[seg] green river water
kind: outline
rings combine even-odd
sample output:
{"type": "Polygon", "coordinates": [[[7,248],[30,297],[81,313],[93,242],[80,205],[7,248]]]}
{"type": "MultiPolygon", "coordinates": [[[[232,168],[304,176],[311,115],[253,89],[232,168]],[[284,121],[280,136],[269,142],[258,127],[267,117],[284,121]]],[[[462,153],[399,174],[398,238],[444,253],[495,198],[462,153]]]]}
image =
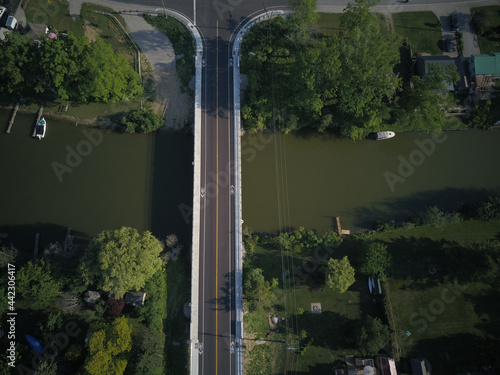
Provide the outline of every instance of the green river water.
{"type": "MultiPolygon", "coordinates": [[[[500,176],[497,164],[500,159],[500,131],[474,131],[450,131],[436,138],[420,133],[398,133],[395,138],[383,141],[350,141],[330,135],[303,133],[292,135],[245,135],[242,141],[243,216],[245,224],[256,232],[268,232],[286,228],[303,226],[321,231],[335,229],[335,217],[339,216],[344,229],[356,230],[369,229],[376,219],[402,219],[433,205],[446,209],[454,209],[467,202],[472,202],[500,191],[500,176]]],[[[152,135],[130,135],[78,126],[65,120],[48,118],[47,138],[39,141],[30,137],[35,115],[19,113],[11,133],[0,132],[0,241],[30,247],[37,232],[41,233],[42,245],[63,240],[68,226],[77,237],[88,238],[105,229],[111,229],[126,225],[142,230],[150,229],[159,237],[176,232],[183,243],[189,243],[191,234],[192,175],[193,136],[162,132],[152,135]]],[[[0,109],[0,122],[6,129],[10,111],[0,109]]]]}
{"type": "Polygon", "coordinates": [[[420,133],[398,133],[394,138],[381,141],[366,140],[355,142],[329,135],[318,135],[308,132],[297,135],[246,135],[242,142],[243,200],[243,216],[246,225],[256,232],[266,232],[303,226],[321,231],[336,229],[335,217],[340,217],[342,228],[353,230],[370,229],[377,219],[404,219],[423,210],[428,206],[436,205],[443,209],[451,210],[500,191],[500,178],[498,163],[500,159],[500,131],[464,131],[450,131],[434,137],[420,133]]]}
{"type": "Polygon", "coordinates": [[[77,237],[88,238],[105,229],[114,229],[124,225],[134,227],[141,231],[148,229],[161,237],[175,232],[185,244],[190,241],[191,231],[190,217],[178,208],[192,205],[192,164],[193,146],[192,137],[168,132],[159,132],[154,135],[130,135],[78,126],[65,120],[46,118],[48,123],[46,137],[42,140],[35,140],[31,135],[35,118],[33,114],[18,114],[10,134],[5,133],[10,112],[3,109],[0,113],[0,122],[4,127],[0,133],[0,230],[4,243],[13,242],[23,247],[33,245],[35,233],[40,232],[42,245],[64,239],[68,226],[77,237]]]}

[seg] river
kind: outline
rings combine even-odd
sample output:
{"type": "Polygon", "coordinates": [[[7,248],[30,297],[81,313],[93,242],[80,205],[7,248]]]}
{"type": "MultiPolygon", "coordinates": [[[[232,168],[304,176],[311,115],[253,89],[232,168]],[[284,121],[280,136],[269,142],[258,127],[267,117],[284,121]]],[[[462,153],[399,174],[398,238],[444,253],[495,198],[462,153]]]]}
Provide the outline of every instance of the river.
{"type": "Polygon", "coordinates": [[[428,206],[436,205],[442,209],[453,210],[466,203],[476,201],[489,195],[500,192],[500,178],[498,163],[500,159],[500,131],[469,130],[465,131],[449,131],[435,137],[416,132],[398,133],[395,138],[381,141],[364,140],[355,142],[338,138],[330,134],[319,135],[309,132],[285,135],[244,135],[242,142],[243,223],[255,232],[269,232],[302,226],[320,231],[336,229],[335,217],[340,217],[342,228],[357,231],[371,228],[376,220],[403,219],[423,211],[428,206]]]}
{"type": "MultiPolygon", "coordinates": [[[[309,132],[285,135],[277,134],[244,135],[242,141],[243,206],[244,224],[256,232],[272,232],[280,229],[303,226],[321,231],[336,229],[335,217],[340,216],[342,228],[357,231],[370,228],[375,220],[382,219],[403,219],[433,205],[450,210],[500,191],[500,175],[497,163],[500,159],[500,131],[449,131],[435,138],[421,133],[398,133],[395,138],[383,141],[351,141],[328,134],[319,135],[309,132]]],[[[12,242],[22,247],[31,247],[36,233],[40,233],[42,245],[63,240],[68,226],[78,238],[90,238],[104,229],[114,229],[124,225],[134,227],[141,231],[148,229],[161,238],[175,232],[186,245],[191,240],[192,170],[193,136],[160,131],[153,135],[130,135],[78,126],[65,120],[48,118],[47,137],[39,142],[30,136],[35,115],[19,113],[11,133],[0,132],[0,241],[4,244],[12,242]]],[[[0,123],[6,127],[10,111],[0,110],[0,123]]]]}
{"type": "Polygon", "coordinates": [[[63,240],[68,226],[77,238],[88,239],[104,229],[113,229],[129,225],[141,231],[152,230],[155,235],[162,237],[175,232],[183,243],[189,243],[191,235],[190,218],[178,208],[192,205],[192,173],[193,137],[161,131],[153,135],[132,135],[80,126],[66,120],[46,118],[48,123],[46,137],[41,141],[31,138],[35,115],[19,113],[10,134],[5,133],[10,111],[0,110],[0,123],[2,127],[0,134],[0,231],[2,244],[12,243],[23,248],[32,246],[36,232],[41,234],[41,246],[63,240]]]}

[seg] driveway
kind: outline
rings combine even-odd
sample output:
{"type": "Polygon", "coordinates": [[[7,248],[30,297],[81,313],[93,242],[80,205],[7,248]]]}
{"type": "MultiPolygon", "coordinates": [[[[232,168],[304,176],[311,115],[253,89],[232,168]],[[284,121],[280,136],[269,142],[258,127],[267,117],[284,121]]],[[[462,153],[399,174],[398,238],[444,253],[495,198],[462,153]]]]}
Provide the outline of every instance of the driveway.
{"type": "MultiPolygon", "coordinates": [[[[134,12],[130,13],[120,13],[130,34],[148,61],[152,68],[152,74],[154,78],[156,91],[155,110],[165,114],[166,125],[171,128],[182,126],[192,118],[193,98],[187,94],[181,93],[180,86],[180,80],[177,74],[175,66],[175,53],[171,42],[164,34],[153,27],[146,22],[141,13],[134,12]]],[[[124,10],[126,6],[117,3],[99,0],[76,0],[70,2],[70,15],[73,17],[79,17],[82,3],[89,2],[108,7],[118,12],[124,10]]],[[[139,6],[139,10],[144,11],[154,11],[156,7],[139,6]]]]}

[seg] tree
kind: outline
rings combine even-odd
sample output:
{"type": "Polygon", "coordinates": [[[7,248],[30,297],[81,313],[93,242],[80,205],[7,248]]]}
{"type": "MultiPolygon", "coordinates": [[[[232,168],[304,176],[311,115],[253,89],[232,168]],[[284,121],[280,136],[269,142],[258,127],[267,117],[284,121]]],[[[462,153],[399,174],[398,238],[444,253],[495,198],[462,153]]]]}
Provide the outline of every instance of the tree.
{"type": "Polygon", "coordinates": [[[49,306],[54,303],[58,296],[61,283],[53,278],[51,264],[45,263],[42,259],[35,264],[31,262],[20,268],[17,274],[17,291],[24,297],[30,297],[34,298],[33,307],[42,309],[49,306]]]}
{"type": "Polygon", "coordinates": [[[325,281],[327,286],[340,292],[340,293],[344,293],[355,281],[355,270],[351,265],[346,255],[341,260],[330,258],[327,263],[325,270],[325,281]]]}
{"type": "Polygon", "coordinates": [[[113,51],[110,45],[106,43],[98,37],[94,42],[91,43],[87,54],[81,64],[84,68],[83,72],[85,80],[80,83],[80,99],[85,102],[90,101],[114,102],[128,98],[130,99],[143,93],[139,75],[132,69],[124,56],[113,51]]]}
{"type": "Polygon", "coordinates": [[[88,39],[84,37],[80,38],[76,37],[73,33],[68,33],[68,35],[59,39],[45,40],[40,46],[38,53],[38,63],[40,68],[37,83],[35,87],[35,92],[44,92],[51,89],[57,92],[59,99],[65,100],[69,99],[74,100],[78,100],[80,92],[79,89],[83,83],[89,77],[85,77],[83,73],[84,67],[81,63],[89,51],[88,39]]]}
{"type": "Polygon", "coordinates": [[[480,220],[484,221],[500,219],[500,197],[494,196],[480,202],[477,206],[475,213],[475,217],[480,220]]]}
{"type": "Polygon", "coordinates": [[[37,49],[29,37],[23,36],[18,33],[8,33],[4,41],[0,41],[0,59],[1,63],[0,72],[0,93],[7,94],[21,95],[26,90],[30,89],[34,77],[30,74],[33,70],[32,68],[36,61],[34,57],[37,49]]]}
{"type": "Polygon", "coordinates": [[[302,44],[309,42],[309,34],[312,24],[317,20],[319,16],[316,12],[316,0],[289,0],[288,6],[293,12],[293,14],[289,16],[289,20],[292,27],[291,28],[290,38],[295,42],[302,44]]]}
{"type": "Polygon", "coordinates": [[[164,269],[160,269],[147,281],[144,288],[147,292],[148,297],[146,300],[144,306],[139,307],[139,319],[145,322],[146,326],[157,331],[163,332],[164,322],[166,318],[167,308],[166,304],[167,298],[167,289],[166,274],[164,269]]]}
{"type": "Polygon", "coordinates": [[[0,247],[0,268],[2,268],[2,270],[5,266],[6,268],[9,263],[13,263],[18,253],[18,251],[12,244],[9,246],[5,246],[5,245],[0,247]]]}
{"type": "Polygon", "coordinates": [[[391,262],[391,258],[387,250],[387,246],[380,242],[370,242],[364,249],[361,257],[361,261],[360,272],[366,275],[371,276],[376,275],[381,276],[381,279],[385,279],[385,269],[389,266],[391,262]]]}
{"type": "Polygon", "coordinates": [[[80,265],[80,271],[84,281],[87,285],[91,284],[98,288],[110,293],[113,298],[121,298],[127,290],[137,290],[143,287],[148,279],[161,268],[161,260],[159,255],[163,249],[161,242],[154,237],[148,230],[141,235],[135,228],[123,227],[118,230],[105,230],[92,240],[86,250],[80,265]]]}
{"type": "Polygon", "coordinates": [[[383,121],[390,118],[390,110],[386,103],[393,100],[395,94],[402,84],[399,77],[393,73],[394,66],[398,63],[400,58],[399,54],[400,38],[391,30],[387,30],[368,9],[379,1],[369,0],[358,0],[354,3],[349,3],[343,13],[340,24],[347,28],[348,38],[343,38],[340,45],[341,79],[339,83],[338,94],[338,102],[334,108],[341,120],[341,130],[343,135],[355,139],[363,138],[369,131],[377,131],[383,121]]]}
{"type": "Polygon", "coordinates": [[[125,132],[130,133],[134,133],[138,132],[147,133],[152,132],[161,128],[164,124],[164,120],[153,111],[149,109],[138,109],[140,110],[131,111],[127,116],[122,118],[120,124],[125,132]]]}
{"type": "Polygon", "coordinates": [[[165,335],[160,331],[147,329],[139,338],[139,353],[137,362],[135,367],[137,373],[145,375],[163,375],[165,367],[164,355],[165,335]]]}
{"type": "Polygon", "coordinates": [[[278,286],[278,279],[273,279],[271,283],[265,280],[262,269],[258,268],[254,268],[244,272],[244,281],[243,288],[245,297],[250,300],[253,300],[249,307],[253,310],[255,310],[257,306],[266,309],[270,309],[275,299],[275,297],[272,291],[274,289],[278,286]]]}
{"type": "Polygon", "coordinates": [[[116,316],[120,315],[123,310],[125,306],[125,300],[124,298],[114,299],[112,298],[107,301],[108,313],[111,315],[116,316]]]}
{"type": "Polygon", "coordinates": [[[390,331],[388,326],[382,323],[381,319],[367,316],[358,333],[356,341],[358,349],[363,356],[376,356],[380,350],[390,341],[390,331]]]}
{"type": "Polygon", "coordinates": [[[109,324],[99,323],[90,327],[91,336],[88,342],[88,355],[84,365],[86,372],[90,375],[119,375],[123,374],[128,362],[123,354],[130,351],[131,347],[131,339],[132,327],[128,322],[127,318],[123,317],[119,317],[109,324]]]}
{"type": "Polygon", "coordinates": [[[459,78],[455,65],[450,64],[443,68],[436,63],[429,66],[429,70],[424,79],[414,75],[411,80],[413,87],[404,89],[399,99],[395,114],[395,121],[398,127],[404,129],[408,129],[410,123],[412,129],[424,130],[428,133],[441,131],[445,124],[445,119],[444,110],[454,104],[453,97],[447,94],[446,84],[455,84],[459,78]]]}
{"type": "Polygon", "coordinates": [[[487,100],[484,102],[482,102],[477,105],[471,114],[469,121],[469,126],[474,127],[485,129],[490,129],[492,121],[489,121],[489,115],[491,107],[491,100],[487,100]]]}

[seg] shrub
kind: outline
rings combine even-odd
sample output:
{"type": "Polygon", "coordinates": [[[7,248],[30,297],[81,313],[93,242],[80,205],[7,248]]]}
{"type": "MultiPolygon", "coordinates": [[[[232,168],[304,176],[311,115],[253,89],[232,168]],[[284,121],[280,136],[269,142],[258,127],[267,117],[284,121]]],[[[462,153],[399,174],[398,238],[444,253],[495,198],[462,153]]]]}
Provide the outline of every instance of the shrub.
{"type": "Polygon", "coordinates": [[[122,311],[125,306],[125,298],[115,299],[112,298],[107,301],[108,309],[108,313],[113,316],[117,316],[121,314],[122,311]]]}
{"type": "Polygon", "coordinates": [[[138,132],[147,133],[155,131],[162,127],[164,124],[163,119],[151,110],[147,109],[141,109],[132,111],[125,117],[123,117],[120,123],[122,130],[128,133],[132,134],[138,132]]]}

